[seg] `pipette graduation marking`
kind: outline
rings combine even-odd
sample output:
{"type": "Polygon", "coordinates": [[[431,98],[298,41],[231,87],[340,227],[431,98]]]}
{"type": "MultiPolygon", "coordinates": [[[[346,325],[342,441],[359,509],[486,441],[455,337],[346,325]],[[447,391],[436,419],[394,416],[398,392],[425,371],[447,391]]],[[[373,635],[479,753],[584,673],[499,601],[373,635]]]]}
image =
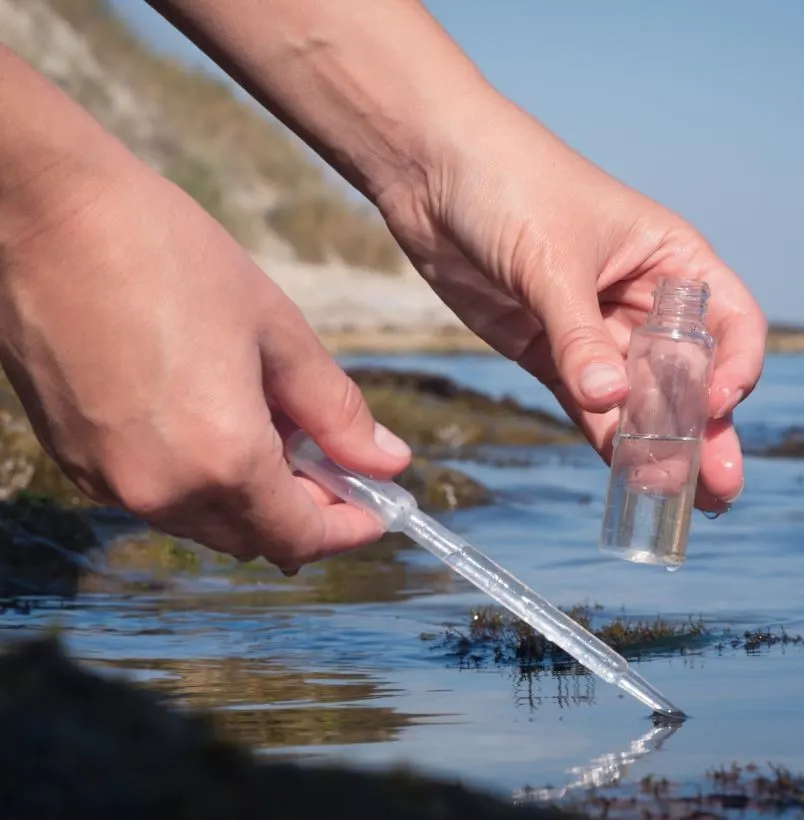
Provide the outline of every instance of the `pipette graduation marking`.
{"type": "Polygon", "coordinates": [[[392,481],[378,481],[342,468],[326,457],[313,441],[299,430],[287,442],[287,455],[291,464],[342,499],[378,517],[387,531],[402,532],[542,634],[608,683],[615,684],[654,711],[672,719],[683,720],[687,716],[634,670],[624,658],[563,612],[454,533],[420,510],[414,496],[392,481]]]}

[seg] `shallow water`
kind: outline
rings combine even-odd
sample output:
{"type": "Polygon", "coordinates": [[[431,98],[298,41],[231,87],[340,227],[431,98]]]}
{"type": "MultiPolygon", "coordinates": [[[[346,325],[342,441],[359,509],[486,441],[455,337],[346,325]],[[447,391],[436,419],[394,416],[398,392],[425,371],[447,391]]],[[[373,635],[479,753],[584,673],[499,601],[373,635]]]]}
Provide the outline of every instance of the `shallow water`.
{"type": "MultiPolygon", "coordinates": [[[[695,785],[709,769],[740,762],[771,762],[804,772],[804,646],[779,646],[753,653],[709,640],[680,652],[670,649],[635,660],[646,677],[693,717],[676,731],[655,732],[644,707],[592,677],[466,663],[435,640],[422,640],[422,633],[440,633],[443,624],[466,625],[470,609],[487,601],[425,552],[402,544],[387,544],[310,568],[293,580],[271,572],[243,571],[237,585],[212,571],[198,579],[188,578],[178,592],[90,596],[25,615],[4,614],[0,629],[32,631],[62,624],[70,650],[99,668],[128,675],[174,695],[181,702],[216,710],[227,731],[269,755],[383,767],[400,764],[476,784],[517,800],[524,790],[619,779],[626,786],[651,773],[695,785]]],[[[518,448],[514,467],[462,461],[455,465],[495,489],[495,504],[442,517],[451,526],[558,605],[601,603],[604,614],[685,619],[699,613],[714,633],[769,627],[804,633],[803,461],[747,457],[745,493],[729,514],[713,522],[695,514],[686,565],[676,573],[600,557],[595,550],[608,472],[587,446],[518,448]]],[[[804,419],[804,356],[771,357],[759,388],[736,418],[749,443],[768,441],[804,419]]],[[[393,359],[348,359],[343,362],[433,370],[494,395],[508,394],[530,405],[557,410],[550,394],[511,364],[481,357],[401,357],[393,359]]]]}

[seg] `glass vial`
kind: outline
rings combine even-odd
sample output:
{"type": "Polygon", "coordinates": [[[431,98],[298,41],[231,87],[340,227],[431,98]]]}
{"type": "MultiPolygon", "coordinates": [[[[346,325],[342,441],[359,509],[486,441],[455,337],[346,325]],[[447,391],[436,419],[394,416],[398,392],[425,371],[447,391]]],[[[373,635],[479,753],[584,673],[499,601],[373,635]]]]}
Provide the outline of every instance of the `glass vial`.
{"type": "Polygon", "coordinates": [[[614,437],[610,476],[601,534],[600,551],[632,562],[659,565],[675,571],[684,562],[698,476],[700,447],[708,415],[708,398],[716,343],[706,330],[705,318],[709,289],[705,282],[668,277],[660,279],[647,322],[632,332],[626,364],[631,388],[614,437]]]}

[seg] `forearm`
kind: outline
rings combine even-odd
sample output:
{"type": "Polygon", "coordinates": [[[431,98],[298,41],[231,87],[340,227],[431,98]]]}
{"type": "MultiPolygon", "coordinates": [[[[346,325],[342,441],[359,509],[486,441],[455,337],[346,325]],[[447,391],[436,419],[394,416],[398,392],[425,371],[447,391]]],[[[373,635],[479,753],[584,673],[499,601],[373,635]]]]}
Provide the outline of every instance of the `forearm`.
{"type": "Polygon", "coordinates": [[[424,174],[424,166],[441,141],[460,138],[462,129],[472,127],[471,114],[479,96],[491,92],[478,71],[417,0],[180,0],[146,0],[190,38],[257,99],[296,132],[370,199],[399,178],[413,179],[424,174]]]}
{"type": "Polygon", "coordinates": [[[86,202],[115,175],[121,174],[133,157],[78,105],[6,47],[0,44],[0,170],[0,250],[8,243],[22,241],[27,231],[44,229],[47,222],[61,219],[86,202]]]}

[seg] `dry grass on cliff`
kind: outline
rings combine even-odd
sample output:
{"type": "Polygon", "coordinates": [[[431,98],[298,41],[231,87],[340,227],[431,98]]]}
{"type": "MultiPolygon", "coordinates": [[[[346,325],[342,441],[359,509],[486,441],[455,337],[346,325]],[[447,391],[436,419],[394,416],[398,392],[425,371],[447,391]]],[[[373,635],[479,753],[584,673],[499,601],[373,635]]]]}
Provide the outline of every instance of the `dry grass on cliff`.
{"type": "MultiPolygon", "coordinates": [[[[160,171],[182,187],[244,243],[255,247],[261,234],[271,231],[288,243],[301,260],[321,264],[334,257],[354,266],[392,273],[400,269],[403,255],[374,208],[349,201],[344,191],[286,128],[265,114],[262,110],[235,95],[229,86],[202,70],[191,69],[151,50],[112,12],[105,0],[46,0],[48,6],[84,36],[94,58],[130,89],[159,128],[160,171]],[[271,192],[270,203],[253,193],[260,189],[271,192]]],[[[68,90],[93,113],[109,103],[101,87],[85,81],[68,90]]],[[[118,137],[128,143],[130,136],[122,127],[118,137]]]]}

